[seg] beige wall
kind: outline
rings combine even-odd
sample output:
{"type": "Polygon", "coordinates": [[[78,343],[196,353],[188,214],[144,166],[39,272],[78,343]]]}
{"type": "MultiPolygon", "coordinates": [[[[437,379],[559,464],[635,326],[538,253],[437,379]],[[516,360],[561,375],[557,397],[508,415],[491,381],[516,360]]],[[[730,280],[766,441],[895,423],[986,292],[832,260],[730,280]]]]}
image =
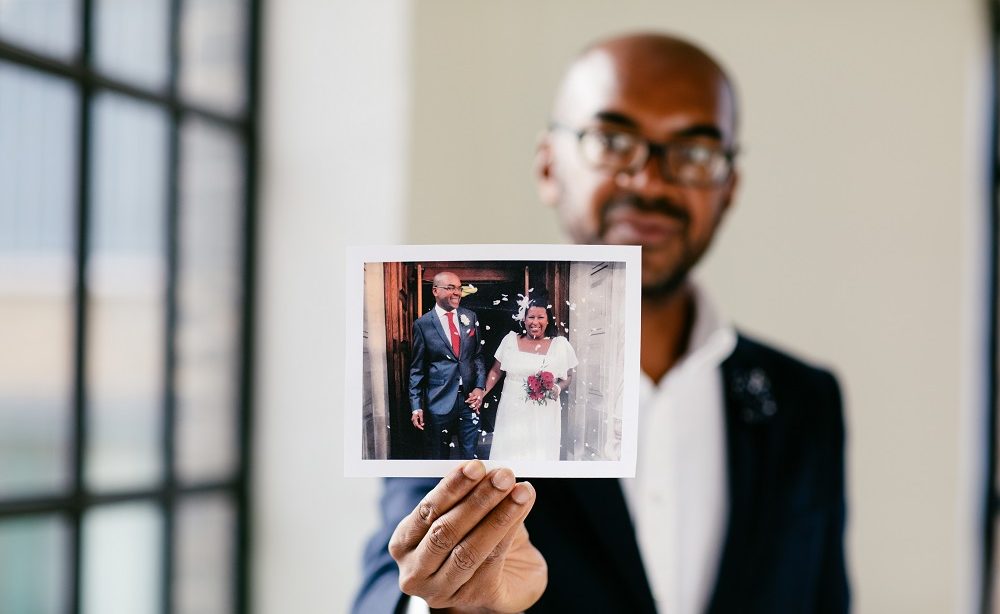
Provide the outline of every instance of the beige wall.
{"type": "Polygon", "coordinates": [[[560,242],[553,215],[537,204],[530,176],[531,151],[562,67],[583,44],[596,36],[632,28],[673,30],[705,43],[729,66],[739,83],[743,106],[744,177],[737,204],[700,276],[738,326],[837,369],[845,387],[850,444],[849,557],[858,613],[968,611],[971,523],[963,480],[968,480],[975,423],[963,420],[971,394],[972,315],[979,221],[973,212],[978,161],[983,28],[975,0],[890,0],[831,3],[761,2],[608,2],[589,0],[519,2],[284,0],[268,4],[267,73],[257,445],[257,603],[260,613],[340,611],[357,583],[361,535],[374,525],[376,482],[343,479],[340,459],[343,244],[401,242],[560,242]],[[459,235],[440,221],[461,208],[482,211],[482,229],[459,235]]]}

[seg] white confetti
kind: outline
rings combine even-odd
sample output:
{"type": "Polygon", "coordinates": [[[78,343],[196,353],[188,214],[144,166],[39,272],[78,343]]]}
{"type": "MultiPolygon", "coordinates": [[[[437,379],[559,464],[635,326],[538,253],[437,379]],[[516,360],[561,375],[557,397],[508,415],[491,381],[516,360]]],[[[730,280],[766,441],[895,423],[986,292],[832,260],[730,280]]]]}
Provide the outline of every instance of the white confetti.
{"type": "Polygon", "coordinates": [[[489,403],[485,403],[484,406],[484,408],[489,408],[489,403]]]}
{"type": "Polygon", "coordinates": [[[442,432],[443,433],[447,434],[448,432],[448,430],[447,429],[443,429],[442,432]]]}
{"type": "Polygon", "coordinates": [[[493,303],[494,306],[499,305],[500,302],[502,302],[498,299],[499,300],[494,300],[493,303]]]}
{"type": "Polygon", "coordinates": [[[484,345],[485,344],[485,340],[481,340],[481,345],[484,345]]]}
{"type": "Polygon", "coordinates": [[[455,447],[455,443],[453,442],[452,441],[449,445],[449,447],[453,448],[455,447]]]}
{"type": "Polygon", "coordinates": [[[553,307],[550,303],[548,306],[547,304],[547,309],[552,309],[553,307]]]}
{"type": "MultiPolygon", "coordinates": [[[[488,331],[492,329],[491,328],[489,325],[486,325],[484,329],[488,331]]],[[[478,326],[478,321],[477,324],[478,326]]]]}
{"type": "Polygon", "coordinates": [[[528,289],[528,293],[529,293],[533,292],[534,288],[533,287],[528,289]]]}

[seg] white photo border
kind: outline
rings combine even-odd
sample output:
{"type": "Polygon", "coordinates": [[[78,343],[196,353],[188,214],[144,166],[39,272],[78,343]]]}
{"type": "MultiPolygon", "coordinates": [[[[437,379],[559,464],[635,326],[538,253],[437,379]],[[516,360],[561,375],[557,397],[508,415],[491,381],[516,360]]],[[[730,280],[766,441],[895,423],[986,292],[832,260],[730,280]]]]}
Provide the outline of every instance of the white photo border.
{"type": "Polygon", "coordinates": [[[585,478],[634,477],[637,453],[641,279],[641,248],[636,246],[518,244],[477,244],[473,245],[419,245],[351,246],[347,248],[345,281],[344,472],[345,477],[441,477],[453,468],[465,462],[460,460],[362,459],[362,427],[363,383],[361,358],[364,348],[362,327],[364,307],[364,264],[371,263],[436,261],[440,262],[593,261],[623,262],[625,266],[625,321],[621,458],[616,461],[561,460],[557,461],[483,461],[488,468],[506,466],[520,477],[564,477],[585,478]]]}

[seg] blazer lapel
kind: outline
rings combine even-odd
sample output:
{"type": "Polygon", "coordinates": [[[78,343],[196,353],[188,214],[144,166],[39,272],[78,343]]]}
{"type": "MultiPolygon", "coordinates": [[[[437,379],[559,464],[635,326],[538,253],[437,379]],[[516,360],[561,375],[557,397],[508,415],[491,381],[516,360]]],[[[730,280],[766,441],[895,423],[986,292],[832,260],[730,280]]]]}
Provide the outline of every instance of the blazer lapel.
{"type": "Polygon", "coordinates": [[[645,605],[643,611],[655,612],[652,593],[645,575],[632,523],[618,479],[567,479],[570,490],[578,500],[577,507],[591,524],[598,543],[608,556],[609,562],[608,568],[618,571],[621,580],[633,596],[635,603],[645,605]]]}
{"type": "Polygon", "coordinates": [[[733,353],[722,365],[724,386],[729,502],[728,530],[724,542],[714,594],[710,602],[709,612],[729,612],[738,607],[753,588],[750,584],[753,563],[750,558],[755,549],[753,542],[763,497],[762,478],[766,468],[761,466],[761,447],[767,445],[770,420],[777,409],[771,397],[747,389],[747,380],[754,377],[766,377],[764,371],[755,365],[744,341],[741,337],[733,353]]]}

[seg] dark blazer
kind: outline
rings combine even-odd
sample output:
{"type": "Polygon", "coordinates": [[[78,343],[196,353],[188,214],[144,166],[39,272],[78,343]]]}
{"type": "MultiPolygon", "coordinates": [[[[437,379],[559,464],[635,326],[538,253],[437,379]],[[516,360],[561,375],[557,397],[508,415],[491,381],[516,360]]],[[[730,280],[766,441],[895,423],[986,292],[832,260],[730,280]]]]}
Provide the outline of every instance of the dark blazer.
{"type": "MultiPolygon", "coordinates": [[[[732,355],[722,365],[725,390],[729,517],[718,574],[707,612],[781,614],[849,611],[849,595],[843,543],[845,521],[844,432],[840,391],[831,373],[810,367],[780,352],[741,336],[732,355]]],[[[531,612],[655,612],[653,599],[643,568],[628,510],[617,479],[532,479],[537,492],[536,504],[525,522],[531,539],[548,561],[549,585],[531,612]]],[[[391,478],[386,480],[382,503],[383,525],[364,552],[364,583],[353,606],[355,613],[392,613],[401,602],[396,565],[386,551],[394,527],[438,480],[391,478]]]]}
{"type": "Polygon", "coordinates": [[[411,410],[424,409],[436,414],[447,414],[453,409],[458,392],[460,377],[467,391],[484,387],[486,372],[482,356],[482,347],[476,313],[458,306],[455,320],[460,336],[460,356],[455,355],[450,338],[443,329],[435,309],[431,309],[414,322],[409,387],[411,410]],[[462,323],[463,316],[469,321],[468,326],[462,323]]]}

